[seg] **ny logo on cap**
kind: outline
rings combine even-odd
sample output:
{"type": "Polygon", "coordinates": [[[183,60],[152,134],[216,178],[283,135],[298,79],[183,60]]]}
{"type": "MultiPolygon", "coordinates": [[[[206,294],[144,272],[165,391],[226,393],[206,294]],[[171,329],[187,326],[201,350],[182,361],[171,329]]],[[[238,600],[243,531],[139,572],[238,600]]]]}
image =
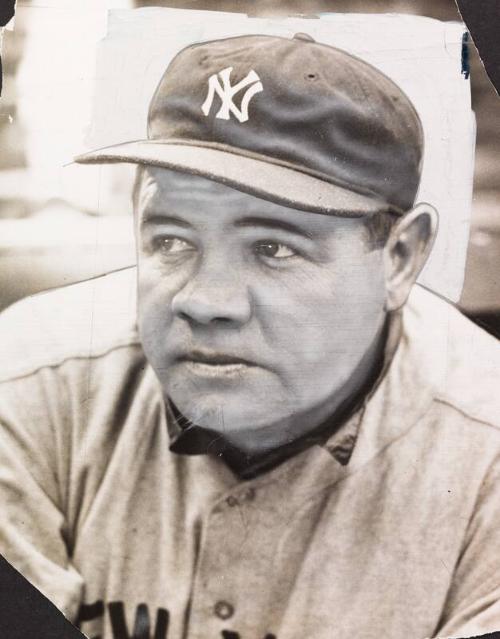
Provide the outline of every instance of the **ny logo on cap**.
{"type": "Polygon", "coordinates": [[[263,90],[263,86],[257,73],[252,69],[245,78],[233,86],[231,84],[230,77],[233,67],[227,67],[218,73],[211,76],[208,81],[208,91],[206,99],[201,108],[205,116],[209,115],[215,95],[216,93],[221,101],[221,106],[215,117],[222,119],[229,120],[231,112],[237,119],[240,123],[245,122],[249,119],[248,114],[248,109],[249,103],[253,96],[263,90]],[[242,98],[240,110],[234,103],[233,98],[237,93],[248,86],[242,98]]]}

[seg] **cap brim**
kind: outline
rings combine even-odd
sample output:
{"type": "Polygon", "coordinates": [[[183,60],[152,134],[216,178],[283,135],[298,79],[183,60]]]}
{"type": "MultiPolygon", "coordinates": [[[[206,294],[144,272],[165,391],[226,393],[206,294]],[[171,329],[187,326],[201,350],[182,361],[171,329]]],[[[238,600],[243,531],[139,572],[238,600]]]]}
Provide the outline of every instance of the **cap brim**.
{"type": "Polygon", "coordinates": [[[152,140],[144,140],[125,143],[101,149],[77,156],[75,162],[85,164],[114,163],[132,163],[158,166],[202,176],[262,198],[297,209],[326,214],[332,214],[348,217],[357,217],[369,215],[389,206],[383,202],[282,165],[214,148],[152,140]]]}

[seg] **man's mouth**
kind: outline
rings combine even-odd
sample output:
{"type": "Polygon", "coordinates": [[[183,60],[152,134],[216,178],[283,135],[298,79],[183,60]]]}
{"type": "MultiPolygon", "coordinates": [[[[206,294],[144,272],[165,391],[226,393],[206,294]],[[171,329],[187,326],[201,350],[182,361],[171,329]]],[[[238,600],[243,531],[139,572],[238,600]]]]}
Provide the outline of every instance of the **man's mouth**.
{"type": "Polygon", "coordinates": [[[177,357],[177,362],[185,364],[193,374],[211,377],[228,376],[238,376],[257,365],[255,363],[237,356],[222,353],[193,350],[177,357]]]}
{"type": "Polygon", "coordinates": [[[255,363],[240,357],[216,352],[211,352],[196,350],[184,353],[177,358],[180,361],[197,363],[216,366],[235,365],[255,366],[255,363]]]}

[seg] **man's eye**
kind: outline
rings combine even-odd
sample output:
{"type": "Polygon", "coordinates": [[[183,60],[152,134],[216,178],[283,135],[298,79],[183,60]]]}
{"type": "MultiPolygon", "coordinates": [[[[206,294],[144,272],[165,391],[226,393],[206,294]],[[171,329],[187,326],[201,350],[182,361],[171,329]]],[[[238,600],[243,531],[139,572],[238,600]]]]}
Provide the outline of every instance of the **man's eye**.
{"type": "Polygon", "coordinates": [[[272,258],[277,259],[284,259],[296,256],[298,253],[288,246],[280,243],[268,241],[269,242],[261,242],[256,245],[255,248],[256,253],[264,257],[272,258]]]}
{"type": "Polygon", "coordinates": [[[194,251],[193,245],[186,241],[176,237],[167,236],[163,236],[154,239],[154,249],[164,255],[177,255],[183,253],[194,251]]]}

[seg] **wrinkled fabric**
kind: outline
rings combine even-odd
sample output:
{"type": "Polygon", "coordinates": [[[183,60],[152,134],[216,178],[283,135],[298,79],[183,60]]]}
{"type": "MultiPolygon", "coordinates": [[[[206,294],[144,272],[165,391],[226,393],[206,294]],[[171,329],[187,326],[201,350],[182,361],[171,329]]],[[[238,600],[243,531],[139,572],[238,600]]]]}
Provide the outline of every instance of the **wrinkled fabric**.
{"type": "Polygon", "coordinates": [[[171,453],[161,389],[142,352],[135,326],[135,271],[131,269],[27,299],[6,310],[0,318],[0,552],[90,637],[176,639],[352,639],[386,639],[472,636],[500,629],[500,465],[499,398],[500,356],[497,342],[438,298],[417,286],[403,312],[401,340],[388,370],[369,401],[322,445],[316,444],[251,480],[240,480],[218,456],[171,453]],[[353,448],[348,463],[341,463],[336,453],[353,448]]]}

